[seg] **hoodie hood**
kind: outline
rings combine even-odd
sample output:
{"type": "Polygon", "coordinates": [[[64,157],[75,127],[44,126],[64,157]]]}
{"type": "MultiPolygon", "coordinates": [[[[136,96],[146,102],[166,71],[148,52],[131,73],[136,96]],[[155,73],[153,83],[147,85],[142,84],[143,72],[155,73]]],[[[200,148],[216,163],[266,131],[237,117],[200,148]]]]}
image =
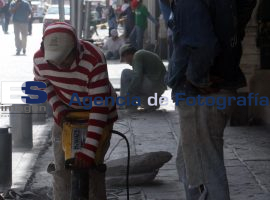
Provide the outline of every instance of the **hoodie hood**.
{"type": "Polygon", "coordinates": [[[45,30],[43,35],[42,42],[41,50],[43,50],[44,54],[44,58],[45,60],[55,64],[58,65],[63,62],[74,49],[76,49],[76,56],[77,58],[80,53],[80,48],[79,41],[76,34],[76,30],[70,25],[64,22],[57,22],[49,25],[45,30]]]}

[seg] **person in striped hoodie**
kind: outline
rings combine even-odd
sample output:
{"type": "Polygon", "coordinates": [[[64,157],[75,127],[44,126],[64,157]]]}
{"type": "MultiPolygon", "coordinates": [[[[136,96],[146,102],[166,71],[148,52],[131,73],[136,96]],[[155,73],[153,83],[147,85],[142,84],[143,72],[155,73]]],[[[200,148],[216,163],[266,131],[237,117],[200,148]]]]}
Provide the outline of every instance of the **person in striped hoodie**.
{"type": "MultiPolygon", "coordinates": [[[[64,169],[64,153],[62,149],[61,126],[64,119],[68,112],[75,110],[84,110],[82,103],[69,105],[73,94],[77,93],[81,103],[84,97],[92,97],[90,98],[100,97],[104,99],[107,97],[116,97],[115,92],[108,78],[107,66],[105,58],[102,52],[97,47],[90,43],[82,40],[77,39],[75,29],[67,23],[57,22],[48,26],[44,33],[41,48],[34,54],[34,70],[35,80],[45,82],[47,85],[46,91],[48,95],[48,100],[53,110],[53,115],[55,123],[53,130],[53,142],[56,171],[53,173],[54,177],[54,181],[53,185],[54,191],[54,199],[59,200],[65,200],[70,199],[70,172],[64,169]]],[[[102,105],[96,105],[92,102],[88,123],[88,131],[85,143],[81,151],[76,154],[75,163],[75,167],[82,168],[90,168],[96,164],[96,153],[102,134],[104,127],[110,124],[111,126],[117,119],[117,113],[115,104],[105,105],[105,101],[102,105]]],[[[99,200],[106,199],[105,184],[105,172],[91,171],[89,181],[94,184],[94,194],[89,190],[89,198],[99,200]]],[[[108,144],[104,151],[104,156],[109,145],[109,140],[108,144]]]]}

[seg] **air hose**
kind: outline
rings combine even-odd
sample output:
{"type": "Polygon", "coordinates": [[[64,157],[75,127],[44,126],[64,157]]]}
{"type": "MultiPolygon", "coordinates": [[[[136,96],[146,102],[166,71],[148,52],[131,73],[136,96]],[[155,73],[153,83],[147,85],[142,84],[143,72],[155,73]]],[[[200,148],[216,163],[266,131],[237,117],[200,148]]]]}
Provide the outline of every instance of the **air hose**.
{"type": "Polygon", "coordinates": [[[130,145],[128,140],[126,136],[123,134],[117,131],[113,130],[112,129],[112,133],[118,135],[124,139],[126,141],[128,153],[127,162],[126,177],[126,186],[127,196],[127,200],[129,200],[129,176],[130,160],[130,145]]]}

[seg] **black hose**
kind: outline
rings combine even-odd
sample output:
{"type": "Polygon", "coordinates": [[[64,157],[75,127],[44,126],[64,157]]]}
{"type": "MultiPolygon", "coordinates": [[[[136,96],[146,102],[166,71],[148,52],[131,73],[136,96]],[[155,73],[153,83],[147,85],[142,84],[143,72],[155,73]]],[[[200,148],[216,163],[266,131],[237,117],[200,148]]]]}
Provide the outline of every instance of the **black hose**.
{"type": "Polygon", "coordinates": [[[117,131],[113,130],[112,129],[112,133],[118,135],[124,139],[126,141],[128,153],[127,163],[126,178],[126,184],[127,196],[127,200],[129,200],[129,176],[130,160],[130,145],[128,140],[126,136],[123,134],[117,131]]]}

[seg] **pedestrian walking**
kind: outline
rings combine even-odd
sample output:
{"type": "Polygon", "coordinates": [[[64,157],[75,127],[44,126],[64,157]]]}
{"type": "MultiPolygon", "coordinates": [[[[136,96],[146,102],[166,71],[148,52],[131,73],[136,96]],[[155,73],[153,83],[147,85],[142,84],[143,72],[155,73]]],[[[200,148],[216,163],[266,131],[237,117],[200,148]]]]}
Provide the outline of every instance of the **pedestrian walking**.
{"type": "Polygon", "coordinates": [[[109,37],[111,37],[111,30],[113,29],[117,29],[118,27],[118,25],[116,15],[114,10],[112,6],[109,6],[108,11],[108,17],[109,33],[109,37]]]}
{"type": "Polygon", "coordinates": [[[100,3],[99,2],[96,8],[97,16],[97,18],[99,23],[102,21],[103,9],[100,3]]]}
{"type": "Polygon", "coordinates": [[[21,50],[22,50],[24,55],[26,52],[27,41],[28,27],[29,17],[32,11],[31,8],[30,4],[25,0],[16,0],[10,4],[10,11],[13,15],[14,32],[15,36],[16,55],[20,55],[21,50]]]}
{"type": "Polygon", "coordinates": [[[125,39],[128,39],[135,25],[135,13],[131,7],[132,6],[128,4],[127,8],[126,6],[123,6],[127,4],[126,3],[121,7],[125,7],[122,10],[122,11],[119,16],[119,18],[123,17],[124,16],[126,18],[124,23],[125,35],[125,39]]]}
{"type": "Polygon", "coordinates": [[[180,119],[180,138],[177,156],[177,168],[180,180],[184,183],[185,187],[187,200],[229,200],[230,196],[223,154],[223,133],[234,106],[225,101],[230,96],[236,96],[236,89],[246,86],[246,81],[243,73],[240,68],[241,48],[245,28],[249,20],[256,1],[252,0],[248,1],[241,0],[231,1],[227,1],[219,0],[214,2],[210,1],[182,0],[184,1],[173,1],[172,9],[174,17],[171,26],[174,37],[174,48],[173,57],[167,81],[172,90],[172,96],[178,108],[180,119]],[[224,109],[218,109],[218,104],[224,103],[224,109]]]}
{"type": "Polygon", "coordinates": [[[142,0],[136,0],[136,7],[132,6],[135,8],[135,26],[130,34],[129,39],[132,45],[138,49],[139,50],[143,48],[144,36],[145,31],[147,27],[147,19],[149,19],[157,26],[159,25],[158,21],[151,15],[145,5],[143,5],[142,0]]]}
{"type": "Polygon", "coordinates": [[[8,29],[10,21],[11,15],[9,8],[10,6],[11,0],[8,0],[5,4],[5,5],[1,10],[1,11],[3,15],[2,28],[4,33],[7,34],[8,34],[8,29]]]}

